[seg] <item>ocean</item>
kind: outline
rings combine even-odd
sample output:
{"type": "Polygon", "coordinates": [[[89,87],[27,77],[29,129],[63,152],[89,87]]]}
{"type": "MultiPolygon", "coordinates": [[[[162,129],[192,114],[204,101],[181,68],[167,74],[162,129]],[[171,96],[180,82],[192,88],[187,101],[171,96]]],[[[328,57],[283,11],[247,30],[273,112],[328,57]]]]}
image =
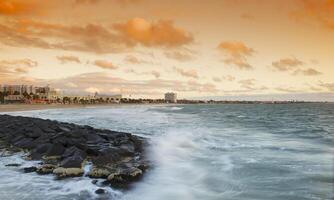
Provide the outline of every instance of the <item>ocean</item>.
{"type": "Polygon", "coordinates": [[[145,175],[143,179],[139,182],[129,191],[123,191],[105,187],[108,193],[102,196],[93,193],[99,187],[91,183],[91,179],[83,177],[55,181],[52,175],[39,176],[33,173],[25,174],[15,167],[4,167],[10,163],[20,163],[24,166],[31,166],[34,161],[26,161],[21,159],[20,155],[0,158],[0,199],[4,200],[85,199],[142,200],[281,200],[326,200],[334,199],[334,103],[309,103],[307,104],[255,104],[191,105],[145,105],[80,108],[17,112],[9,114],[37,117],[75,123],[100,128],[129,132],[149,139],[148,154],[154,165],[145,175]]]}

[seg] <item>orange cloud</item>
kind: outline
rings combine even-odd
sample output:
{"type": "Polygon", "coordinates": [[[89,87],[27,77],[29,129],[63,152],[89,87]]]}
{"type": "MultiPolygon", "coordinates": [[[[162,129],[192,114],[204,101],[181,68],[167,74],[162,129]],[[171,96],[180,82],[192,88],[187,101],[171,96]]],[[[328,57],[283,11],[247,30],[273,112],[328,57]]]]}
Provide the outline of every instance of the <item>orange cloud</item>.
{"type": "Polygon", "coordinates": [[[126,63],[135,64],[153,64],[152,62],[137,58],[136,56],[131,55],[127,55],[124,59],[124,60],[126,63]]]}
{"type": "Polygon", "coordinates": [[[240,84],[242,88],[251,89],[253,89],[254,84],[255,86],[255,82],[256,80],[254,79],[243,79],[245,80],[240,80],[239,83],[240,84]]]}
{"type": "Polygon", "coordinates": [[[302,5],[300,9],[292,13],[292,16],[298,20],[303,21],[315,22],[316,23],[328,28],[332,30],[334,30],[334,0],[303,0],[299,2],[302,4],[302,5]]]}
{"type": "Polygon", "coordinates": [[[167,58],[177,60],[183,62],[185,62],[193,59],[193,56],[190,54],[185,52],[179,51],[168,51],[164,53],[167,58]]]}
{"type": "Polygon", "coordinates": [[[63,55],[65,56],[57,56],[57,59],[63,64],[70,62],[81,63],[80,59],[78,57],[74,56],[67,56],[63,55]]]}
{"type": "Polygon", "coordinates": [[[0,60],[0,66],[19,66],[26,67],[30,68],[35,67],[39,64],[37,62],[27,58],[26,59],[10,60],[0,60]]]}
{"type": "Polygon", "coordinates": [[[197,79],[199,78],[197,71],[192,69],[193,70],[185,70],[181,68],[175,68],[177,67],[173,68],[180,74],[183,76],[188,77],[194,78],[197,79]]]}
{"type": "Polygon", "coordinates": [[[112,63],[108,61],[102,60],[95,60],[94,62],[94,66],[95,65],[101,68],[108,69],[116,69],[119,68],[112,63]]]}
{"type": "Polygon", "coordinates": [[[0,82],[3,81],[13,79],[18,79],[21,75],[25,74],[34,67],[35,67],[39,64],[37,62],[30,59],[19,59],[17,60],[0,60],[0,82]]]}
{"type": "Polygon", "coordinates": [[[136,57],[132,55],[127,55],[124,60],[126,62],[133,64],[141,64],[142,62],[136,57]]]}
{"type": "Polygon", "coordinates": [[[248,57],[253,55],[255,51],[255,50],[245,45],[244,43],[235,41],[226,41],[220,43],[217,48],[227,57],[222,61],[227,64],[231,64],[238,67],[240,69],[252,69],[253,67],[248,63],[247,59],[248,57]]]}
{"type": "Polygon", "coordinates": [[[319,86],[326,88],[328,91],[334,92],[334,83],[326,83],[320,82],[319,86]]]}
{"type": "Polygon", "coordinates": [[[191,90],[193,90],[199,92],[206,92],[214,94],[215,93],[219,92],[219,91],[214,84],[208,83],[203,84],[196,82],[198,81],[191,80],[189,81],[188,82],[189,88],[186,89],[191,90]]]}
{"type": "Polygon", "coordinates": [[[58,49],[76,51],[82,51],[100,53],[113,53],[123,51],[138,45],[153,47],[179,47],[190,43],[194,40],[191,35],[182,29],[175,27],[171,21],[159,21],[155,23],[150,23],[142,19],[136,18],[125,23],[120,23],[116,24],[111,28],[96,24],[87,24],[83,26],[75,25],[68,25],[47,23],[28,20],[14,20],[9,23],[0,24],[0,42],[8,46],[25,47],[34,47],[48,49],[58,49]]]}
{"type": "Polygon", "coordinates": [[[283,58],[277,61],[272,62],[272,68],[278,71],[285,71],[292,72],[292,75],[299,75],[312,76],[321,75],[322,73],[317,70],[313,68],[302,69],[301,66],[303,66],[305,63],[302,61],[296,58],[292,57],[293,58],[283,58]]]}
{"type": "Polygon", "coordinates": [[[292,69],[296,69],[299,66],[303,65],[304,63],[296,58],[283,58],[277,61],[273,62],[272,61],[272,65],[276,70],[283,71],[287,71],[292,69]]]}
{"type": "Polygon", "coordinates": [[[310,68],[303,70],[304,69],[299,69],[294,72],[293,74],[296,75],[301,74],[307,76],[312,76],[321,75],[322,73],[318,71],[317,70],[312,68],[310,68]]]}
{"type": "Polygon", "coordinates": [[[156,78],[158,78],[162,75],[161,74],[160,72],[155,70],[143,72],[139,72],[133,69],[125,69],[127,70],[123,70],[127,73],[132,73],[138,75],[152,75],[156,78]]]}
{"type": "Polygon", "coordinates": [[[269,89],[265,86],[261,86],[255,83],[258,82],[254,79],[244,79],[237,82],[239,83],[241,88],[243,88],[246,90],[240,90],[239,92],[257,91],[261,91],[269,89]]]}
{"type": "Polygon", "coordinates": [[[34,1],[30,1],[14,0],[1,0],[0,3],[0,15],[18,15],[30,13],[34,12],[36,8],[36,5],[34,1]]]}
{"type": "Polygon", "coordinates": [[[146,46],[174,47],[182,46],[193,42],[193,38],[191,34],[180,28],[174,26],[173,21],[164,20],[160,20],[156,22],[149,22],[144,19],[140,18],[135,18],[123,23],[115,24],[114,27],[119,33],[124,38],[132,45],[140,44],[146,46]]]}

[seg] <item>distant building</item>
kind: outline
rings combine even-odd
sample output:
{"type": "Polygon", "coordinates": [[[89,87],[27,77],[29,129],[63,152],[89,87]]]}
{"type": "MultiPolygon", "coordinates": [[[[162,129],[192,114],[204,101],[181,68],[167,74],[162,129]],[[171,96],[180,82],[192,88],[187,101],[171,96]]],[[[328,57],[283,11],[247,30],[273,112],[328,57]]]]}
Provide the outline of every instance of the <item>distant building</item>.
{"type": "Polygon", "coordinates": [[[21,95],[9,95],[4,97],[5,104],[6,103],[15,103],[24,102],[24,96],[20,94],[21,95]]]}
{"type": "Polygon", "coordinates": [[[33,94],[35,93],[35,89],[34,86],[30,85],[1,85],[0,88],[0,92],[7,93],[9,95],[33,94]]]}
{"type": "Polygon", "coordinates": [[[177,103],[177,95],[178,94],[174,93],[170,92],[172,93],[165,93],[165,101],[168,103],[177,103]]]}
{"type": "Polygon", "coordinates": [[[31,85],[22,85],[21,90],[21,94],[30,94],[28,95],[33,94],[35,93],[35,87],[31,85]]]}
{"type": "Polygon", "coordinates": [[[98,99],[102,99],[104,102],[109,103],[120,103],[121,99],[122,99],[122,95],[121,94],[109,95],[95,93],[94,97],[98,100],[98,99]]]}

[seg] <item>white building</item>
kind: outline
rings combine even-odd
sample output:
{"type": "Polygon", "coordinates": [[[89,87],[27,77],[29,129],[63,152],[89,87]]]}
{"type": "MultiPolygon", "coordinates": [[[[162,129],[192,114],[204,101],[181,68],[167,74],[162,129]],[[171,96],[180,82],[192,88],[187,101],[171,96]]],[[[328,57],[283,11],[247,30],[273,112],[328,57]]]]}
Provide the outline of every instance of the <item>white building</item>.
{"type": "Polygon", "coordinates": [[[175,93],[169,92],[171,93],[165,93],[165,101],[168,103],[177,103],[177,94],[175,93]]]}
{"type": "Polygon", "coordinates": [[[15,94],[16,95],[28,93],[26,94],[33,94],[35,93],[35,89],[34,86],[30,85],[1,85],[0,88],[0,92],[7,92],[11,95],[15,94]]]}
{"type": "Polygon", "coordinates": [[[36,91],[34,86],[32,85],[22,85],[21,89],[21,93],[24,94],[25,93],[30,94],[34,94],[36,91]]]}

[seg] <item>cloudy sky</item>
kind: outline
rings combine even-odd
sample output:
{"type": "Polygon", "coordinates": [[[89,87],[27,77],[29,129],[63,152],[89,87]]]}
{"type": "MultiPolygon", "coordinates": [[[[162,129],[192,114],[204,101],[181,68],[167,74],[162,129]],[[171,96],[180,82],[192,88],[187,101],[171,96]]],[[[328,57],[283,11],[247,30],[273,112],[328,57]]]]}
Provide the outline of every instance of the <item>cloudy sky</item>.
{"type": "Polygon", "coordinates": [[[326,100],[334,96],[334,0],[177,0],[173,1],[139,0],[0,0],[0,84],[48,84],[67,93],[88,93],[96,91],[102,93],[121,93],[125,96],[159,98],[167,91],[176,91],[181,98],[223,96],[273,96],[282,95],[289,99],[298,93],[326,100]]]}

